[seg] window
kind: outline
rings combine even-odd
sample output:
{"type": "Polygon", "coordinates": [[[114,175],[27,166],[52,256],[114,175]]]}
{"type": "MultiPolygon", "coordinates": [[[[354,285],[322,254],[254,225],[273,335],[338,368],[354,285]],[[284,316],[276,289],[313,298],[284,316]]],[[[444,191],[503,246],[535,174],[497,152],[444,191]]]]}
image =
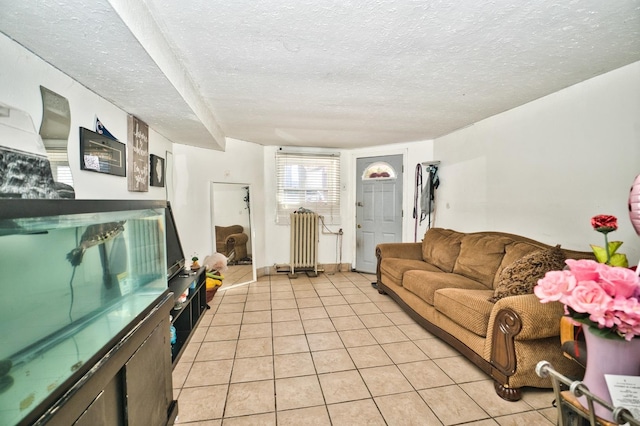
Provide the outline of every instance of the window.
{"type": "Polygon", "coordinates": [[[397,176],[395,169],[389,164],[385,162],[375,162],[368,166],[363,173],[362,180],[381,179],[395,179],[397,176]]]}
{"type": "Polygon", "coordinates": [[[47,149],[47,155],[49,160],[54,181],[64,183],[68,185],[73,186],[73,180],[70,167],[68,162],[66,150],[62,151],[53,150],[47,149]]]}
{"type": "Polygon", "coordinates": [[[290,213],[302,207],[313,211],[324,217],[325,223],[330,224],[340,224],[340,159],[339,154],[320,154],[290,153],[276,152],[277,191],[277,223],[284,224],[289,223],[289,217],[290,213]]]}

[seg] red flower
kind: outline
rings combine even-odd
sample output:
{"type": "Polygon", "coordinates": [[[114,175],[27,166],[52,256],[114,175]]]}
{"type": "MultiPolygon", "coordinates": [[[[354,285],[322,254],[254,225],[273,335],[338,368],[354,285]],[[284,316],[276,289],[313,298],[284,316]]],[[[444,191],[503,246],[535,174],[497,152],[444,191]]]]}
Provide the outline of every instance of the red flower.
{"type": "Polygon", "coordinates": [[[616,216],[606,215],[596,215],[591,220],[591,224],[593,228],[597,231],[605,234],[609,232],[614,231],[618,229],[617,220],[616,216]]]}

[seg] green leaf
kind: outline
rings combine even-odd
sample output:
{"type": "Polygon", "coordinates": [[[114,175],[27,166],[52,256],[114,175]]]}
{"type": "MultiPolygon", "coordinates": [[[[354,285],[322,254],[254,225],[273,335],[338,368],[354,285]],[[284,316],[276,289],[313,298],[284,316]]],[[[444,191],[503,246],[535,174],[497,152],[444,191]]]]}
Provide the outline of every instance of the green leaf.
{"type": "Polygon", "coordinates": [[[623,243],[622,241],[612,241],[608,243],[608,245],[610,254],[613,255],[623,243]]]}
{"type": "MultiPolygon", "coordinates": [[[[623,243],[622,241],[613,241],[608,243],[609,251],[611,259],[610,258],[609,265],[614,266],[628,267],[628,261],[626,255],[615,253],[620,247],[623,243]]],[[[596,257],[596,260],[600,263],[607,263],[607,254],[605,248],[599,246],[591,245],[592,250],[596,257]]]]}
{"type": "Polygon", "coordinates": [[[607,256],[606,251],[603,247],[592,245],[590,245],[598,263],[606,263],[607,260],[607,256]]]}
{"type": "Polygon", "coordinates": [[[596,326],[590,326],[590,329],[593,334],[602,338],[613,340],[624,340],[624,338],[607,328],[601,329],[596,326]]]}
{"type": "Polygon", "coordinates": [[[617,253],[616,253],[611,256],[609,264],[612,266],[625,267],[626,269],[629,265],[628,260],[625,254],[617,253]]]}

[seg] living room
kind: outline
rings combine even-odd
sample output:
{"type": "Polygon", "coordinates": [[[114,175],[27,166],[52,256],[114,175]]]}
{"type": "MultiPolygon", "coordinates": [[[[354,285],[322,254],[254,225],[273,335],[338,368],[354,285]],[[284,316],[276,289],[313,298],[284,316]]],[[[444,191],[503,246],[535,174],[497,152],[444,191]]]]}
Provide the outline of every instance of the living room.
{"type": "MultiPolygon", "coordinates": [[[[404,154],[403,241],[413,241],[413,173],[416,163],[434,160],[442,161],[439,171],[442,184],[437,192],[435,226],[463,231],[496,230],[521,234],[540,241],[579,250],[596,243],[588,219],[597,214],[611,214],[621,219],[616,239],[624,242],[623,250],[632,264],[640,258],[640,242],[626,217],[628,191],[640,167],[640,145],[638,141],[638,120],[640,109],[638,102],[640,63],[637,62],[593,78],[436,139],[338,151],[341,155],[341,176],[344,189],[341,194],[344,263],[352,263],[355,250],[355,158],[393,154],[404,154]]],[[[169,176],[167,185],[173,185],[173,204],[185,251],[203,256],[213,253],[210,208],[210,182],[244,183],[252,187],[255,240],[255,261],[258,269],[288,262],[288,231],[275,223],[275,197],[257,194],[275,194],[275,146],[265,146],[229,138],[224,152],[172,143],[150,127],[150,153],[165,157],[167,151],[173,154],[173,177],[169,176]]],[[[3,58],[12,58],[1,82],[4,103],[29,112],[36,126],[41,116],[40,84],[63,93],[71,101],[73,125],[90,128],[97,114],[114,135],[126,135],[126,113],[55,69],[3,35],[1,40],[3,58]]],[[[128,192],[125,183],[117,184],[119,178],[80,170],[78,133],[69,134],[69,162],[75,178],[74,187],[78,199],[167,199],[165,188],[150,187],[149,192],[128,192]]],[[[321,236],[319,247],[319,263],[335,263],[335,237],[321,236]]],[[[421,225],[418,235],[424,234],[426,222],[421,225]]]]}
{"type": "MultiPolygon", "coordinates": [[[[341,153],[341,224],[334,226],[343,229],[342,263],[354,266],[356,249],[356,159],[364,157],[400,154],[404,157],[402,241],[414,241],[413,194],[415,185],[413,171],[417,163],[440,160],[439,175],[441,182],[435,201],[434,226],[465,232],[500,231],[522,235],[550,245],[561,244],[563,248],[588,251],[591,244],[601,244],[600,237],[590,225],[590,218],[599,214],[614,215],[620,220],[614,239],[624,242],[620,251],[627,255],[631,266],[640,260],[640,240],[627,217],[629,189],[640,168],[640,60],[632,62],[560,89],[438,137],[356,148],[330,148],[298,147],[308,151],[341,153]]],[[[205,149],[169,139],[149,125],[149,152],[166,159],[171,166],[165,188],[149,187],[149,192],[129,192],[123,178],[80,170],[78,127],[93,128],[97,115],[113,135],[124,141],[127,134],[127,112],[62,72],[5,35],[0,34],[0,54],[4,63],[0,83],[0,102],[30,113],[36,130],[42,117],[41,85],[69,99],[72,127],[68,143],[69,164],[73,173],[75,194],[78,199],[168,200],[172,203],[185,255],[195,253],[202,258],[214,252],[211,210],[211,182],[246,184],[251,188],[253,224],[253,257],[259,276],[268,274],[274,264],[286,264],[289,260],[289,228],[275,221],[276,201],[275,153],[281,145],[267,145],[226,137],[224,150],[205,149]]],[[[333,265],[336,260],[336,241],[334,236],[320,235],[318,262],[333,265]]],[[[419,241],[426,230],[426,223],[421,223],[417,233],[419,241]]]]}

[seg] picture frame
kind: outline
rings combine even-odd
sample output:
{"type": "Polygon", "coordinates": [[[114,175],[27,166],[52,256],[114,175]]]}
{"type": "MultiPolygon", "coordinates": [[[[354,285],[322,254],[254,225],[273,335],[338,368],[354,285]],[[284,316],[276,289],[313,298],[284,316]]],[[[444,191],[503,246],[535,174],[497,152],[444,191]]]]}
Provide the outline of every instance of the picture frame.
{"type": "Polygon", "coordinates": [[[117,176],[126,177],[126,148],[125,144],[92,131],[86,128],[80,127],[80,169],[95,172],[109,174],[117,176]]]}
{"type": "Polygon", "coordinates": [[[132,192],[148,192],[149,182],[149,132],[148,125],[133,115],[128,115],[127,164],[128,172],[127,176],[128,190],[132,192]]]}
{"type": "Polygon", "coordinates": [[[154,154],[150,154],[150,186],[157,187],[165,187],[165,159],[154,154]]]}

